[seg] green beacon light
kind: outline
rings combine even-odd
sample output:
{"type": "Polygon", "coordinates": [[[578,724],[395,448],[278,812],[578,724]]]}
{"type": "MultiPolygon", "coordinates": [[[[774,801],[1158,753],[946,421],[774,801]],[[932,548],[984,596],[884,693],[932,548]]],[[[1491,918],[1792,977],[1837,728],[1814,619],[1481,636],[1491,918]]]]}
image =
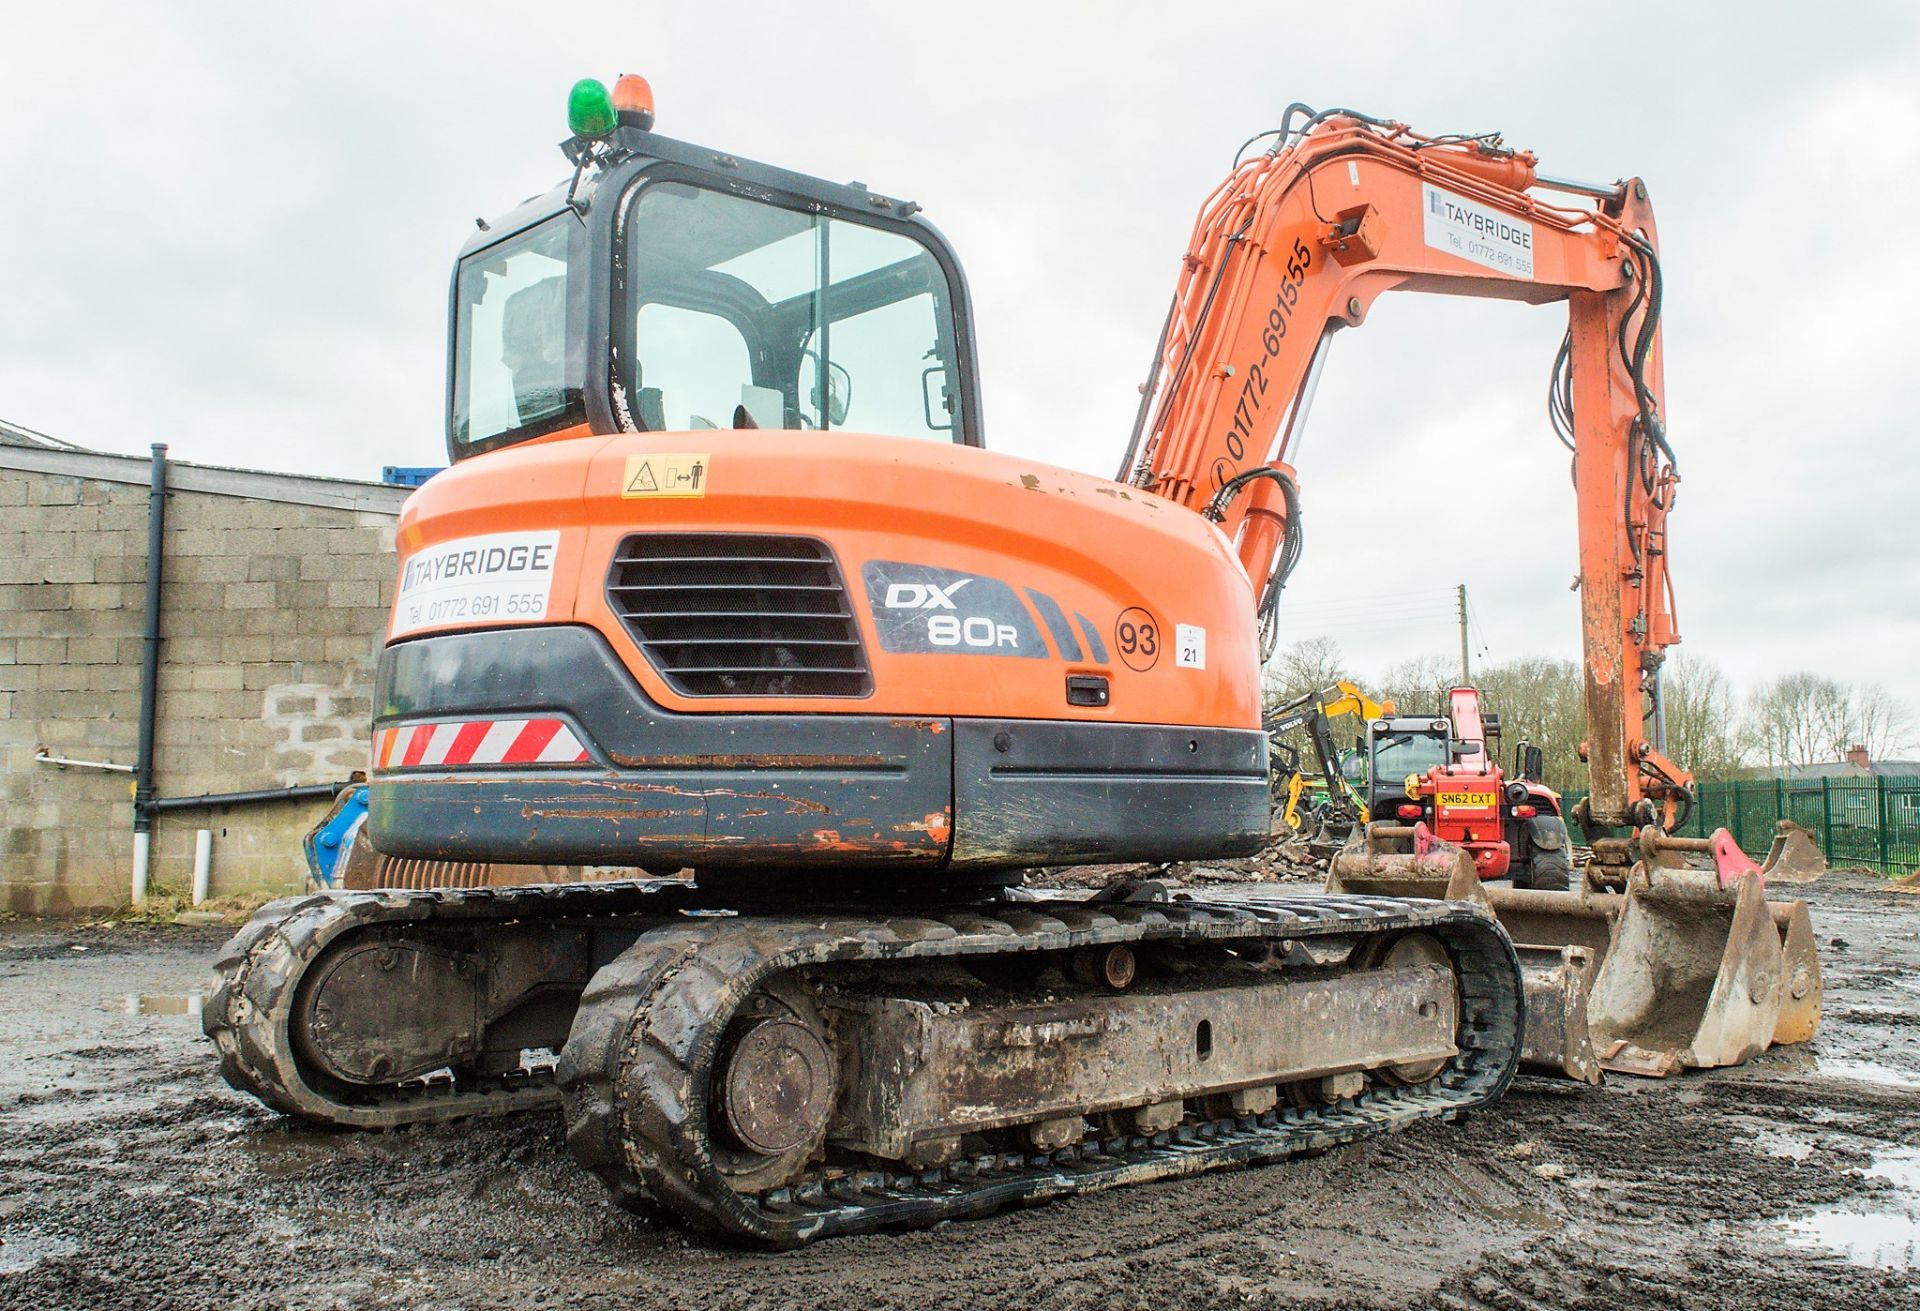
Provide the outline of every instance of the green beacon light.
{"type": "Polygon", "coordinates": [[[569,127],[575,136],[590,140],[605,138],[613,133],[617,124],[617,118],[612,96],[607,87],[597,79],[587,78],[576,82],[568,95],[568,117],[569,127]]]}

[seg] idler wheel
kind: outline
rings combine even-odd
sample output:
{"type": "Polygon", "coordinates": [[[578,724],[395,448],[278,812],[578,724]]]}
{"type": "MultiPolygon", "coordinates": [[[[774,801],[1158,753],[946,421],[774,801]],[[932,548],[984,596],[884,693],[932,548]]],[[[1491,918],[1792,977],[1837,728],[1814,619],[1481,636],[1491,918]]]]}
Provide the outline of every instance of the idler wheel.
{"type": "Polygon", "coordinates": [[[784,995],[764,994],[754,1012],[739,1021],[714,1076],[716,1158],[737,1189],[749,1193],[779,1186],[793,1178],[822,1147],[836,1101],[836,1063],[817,1016],[804,997],[783,988],[784,995]]]}
{"type": "MultiPolygon", "coordinates": [[[[1410,933],[1397,938],[1379,957],[1377,966],[1386,968],[1433,964],[1452,969],[1452,960],[1439,939],[1427,933],[1410,933]]],[[[1423,1083],[1435,1077],[1445,1068],[1447,1062],[1445,1058],[1387,1066],[1379,1071],[1389,1082],[1407,1086],[1423,1083]]],[[[1433,1003],[1422,1003],[1423,1008],[1433,1003]]]]}

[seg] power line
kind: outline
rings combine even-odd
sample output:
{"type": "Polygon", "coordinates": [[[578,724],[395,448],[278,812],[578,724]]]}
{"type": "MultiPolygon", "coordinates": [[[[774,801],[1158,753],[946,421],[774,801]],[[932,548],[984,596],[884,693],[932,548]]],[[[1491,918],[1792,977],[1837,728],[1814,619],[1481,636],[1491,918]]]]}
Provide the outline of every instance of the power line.
{"type": "Polygon", "coordinates": [[[1483,660],[1490,654],[1490,642],[1478,617],[1477,612],[1472,603],[1470,594],[1466,594],[1468,616],[1471,628],[1479,636],[1480,644],[1478,653],[1483,660]]]}

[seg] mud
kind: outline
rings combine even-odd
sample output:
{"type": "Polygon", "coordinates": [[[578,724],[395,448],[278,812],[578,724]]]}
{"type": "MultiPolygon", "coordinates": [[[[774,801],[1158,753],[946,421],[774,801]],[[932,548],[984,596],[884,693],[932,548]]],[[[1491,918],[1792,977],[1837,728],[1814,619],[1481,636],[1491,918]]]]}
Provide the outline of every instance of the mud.
{"type": "Polygon", "coordinates": [[[1656,1083],[1616,1077],[1601,1089],[1523,1078],[1498,1110],[1284,1166],[1170,1182],[913,1233],[837,1240],[781,1256],[737,1251],[610,1207],[599,1184],[573,1167],[555,1115],[383,1134],[319,1133],[281,1118],[221,1085],[192,1011],[222,931],[0,925],[0,1308],[457,1307],[956,1307],[1635,1308],[1920,1308],[1920,899],[1890,895],[1868,878],[1836,874],[1809,888],[1828,982],[1828,1019],[1810,1048],[1777,1050],[1751,1066],[1656,1083]]]}

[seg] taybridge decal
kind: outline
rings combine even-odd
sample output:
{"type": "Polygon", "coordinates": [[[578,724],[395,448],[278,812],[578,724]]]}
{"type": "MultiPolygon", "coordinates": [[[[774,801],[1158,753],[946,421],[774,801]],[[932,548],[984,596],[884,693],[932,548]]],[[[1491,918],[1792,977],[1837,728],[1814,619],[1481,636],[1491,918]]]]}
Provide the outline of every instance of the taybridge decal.
{"type": "Polygon", "coordinates": [[[395,638],[441,624],[540,620],[547,617],[559,534],[558,530],[469,536],[426,548],[408,558],[402,571],[389,636],[395,638]]]}
{"type": "Polygon", "coordinates": [[[1424,214],[1424,240],[1428,246],[1513,276],[1532,278],[1534,269],[1532,224],[1428,184],[1423,184],[1424,214]]]}
{"type": "Polygon", "coordinates": [[[1000,580],[923,564],[870,560],[862,569],[872,619],[883,649],[889,652],[992,655],[1046,659],[1049,653],[1044,639],[1012,587],[1000,580]]]}

